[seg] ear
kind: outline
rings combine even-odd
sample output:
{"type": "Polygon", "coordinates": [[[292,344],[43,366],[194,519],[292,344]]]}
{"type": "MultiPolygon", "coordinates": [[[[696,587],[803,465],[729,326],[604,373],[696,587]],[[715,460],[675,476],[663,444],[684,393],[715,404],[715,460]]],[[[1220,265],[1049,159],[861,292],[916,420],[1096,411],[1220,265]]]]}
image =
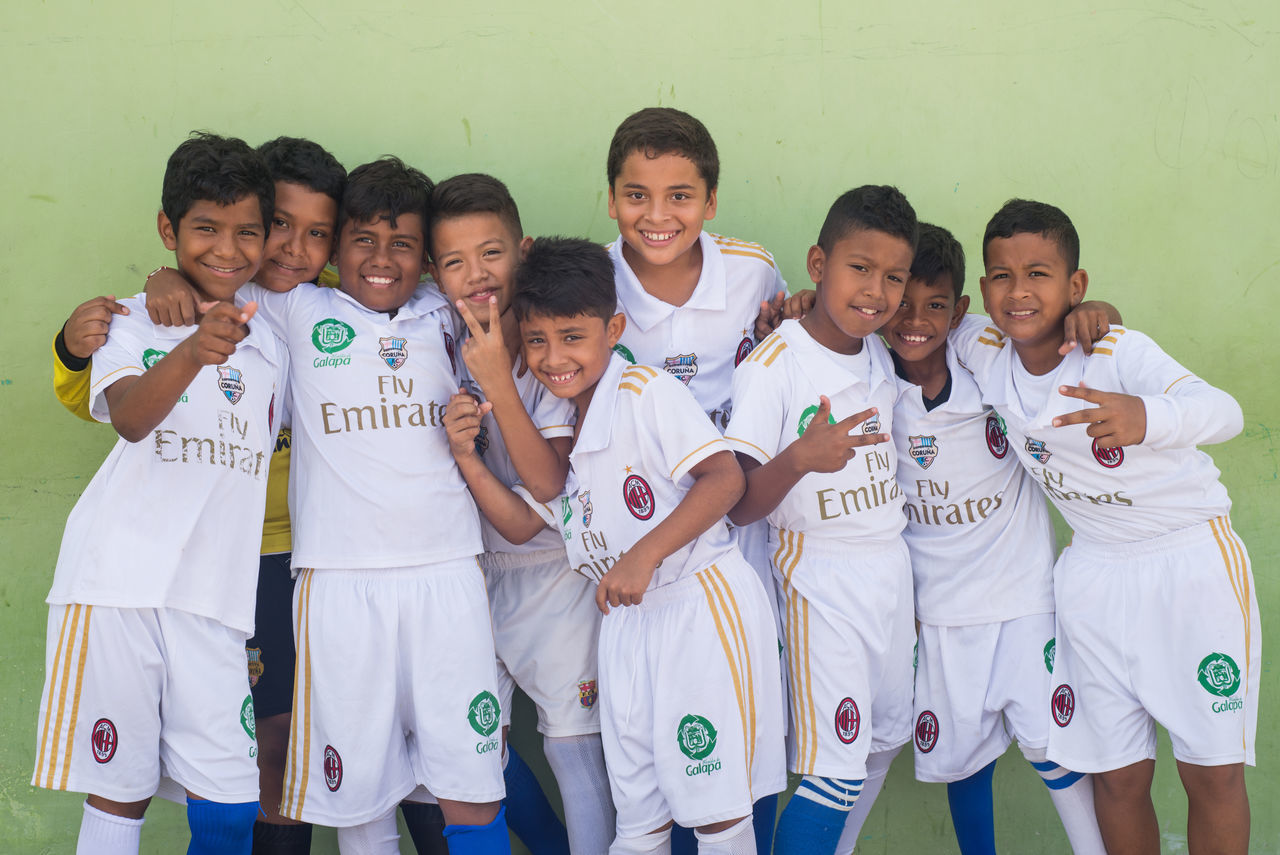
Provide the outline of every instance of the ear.
{"type": "Polygon", "coordinates": [[[714,219],[717,209],[717,189],[711,188],[708,194],[708,200],[704,212],[703,219],[708,221],[714,219]]]}
{"type": "Polygon", "coordinates": [[[611,219],[617,220],[618,216],[615,198],[614,189],[611,183],[608,192],[608,213],[611,219]]]}
{"type": "Polygon", "coordinates": [[[1070,276],[1071,298],[1071,304],[1073,307],[1078,305],[1083,301],[1088,285],[1088,273],[1083,269],[1078,269],[1070,276]]]}
{"type": "Polygon", "coordinates": [[[980,277],[980,289],[983,299],[984,310],[989,317],[992,314],[989,306],[987,293],[988,283],[988,278],[984,275],[980,277]]]}
{"type": "Polygon", "coordinates": [[[159,234],[166,249],[170,251],[176,251],[177,245],[176,229],[164,212],[160,211],[157,218],[157,226],[159,234]]]}
{"type": "Polygon", "coordinates": [[[333,266],[337,269],[340,252],[341,239],[340,234],[336,234],[333,241],[329,262],[333,266]]]}
{"type": "Polygon", "coordinates": [[[519,258],[522,262],[526,258],[534,240],[531,236],[525,236],[520,242],[518,248],[519,258]]]}
{"type": "MultiPolygon", "coordinates": [[[[429,260],[426,265],[426,270],[431,279],[435,282],[438,288],[440,287],[440,283],[437,268],[434,262],[429,260]]],[[[444,291],[441,287],[440,291],[444,291]]]]}
{"type": "Polygon", "coordinates": [[[963,295],[956,301],[949,329],[956,329],[967,312],[970,304],[970,299],[968,295],[963,295]]]}
{"type": "Polygon", "coordinates": [[[617,313],[606,323],[606,333],[608,344],[611,349],[617,344],[626,327],[626,317],[621,313],[617,313]]]}
{"type": "Polygon", "coordinates": [[[807,260],[807,270],[811,281],[815,284],[821,284],[825,265],[825,252],[820,246],[815,244],[808,249],[807,260]]]}

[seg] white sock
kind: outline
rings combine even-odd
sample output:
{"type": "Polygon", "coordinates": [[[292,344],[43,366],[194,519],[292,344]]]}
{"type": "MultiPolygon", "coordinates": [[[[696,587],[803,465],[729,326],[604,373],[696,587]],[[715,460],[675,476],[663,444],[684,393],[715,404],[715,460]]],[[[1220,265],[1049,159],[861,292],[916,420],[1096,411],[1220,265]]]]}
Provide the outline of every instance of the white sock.
{"type": "Polygon", "coordinates": [[[77,855],[138,855],[140,843],[140,833],[144,819],[131,819],[110,814],[93,807],[86,800],[84,804],[83,815],[77,845],[77,855]]]}
{"type": "Polygon", "coordinates": [[[699,855],[756,855],[756,845],[752,817],[749,815],[724,831],[708,834],[695,830],[695,834],[699,855]]]}
{"type": "Polygon", "coordinates": [[[611,798],[599,733],[565,737],[545,737],[544,753],[556,779],[561,794],[570,848],[573,855],[603,855],[608,851],[615,832],[616,812],[611,798]]]}
{"type": "Polygon", "coordinates": [[[341,827],[337,829],[337,842],[341,855],[399,855],[399,836],[396,820],[396,810],[394,806],[390,811],[375,819],[357,826],[341,827]]]}
{"type": "Polygon", "coordinates": [[[634,837],[626,837],[618,836],[612,842],[609,848],[609,855],[671,855],[671,825],[663,830],[634,837]]]}
{"type": "Polygon", "coordinates": [[[903,746],[899,746],[886,751],[871,753],[867,760],[867,773],[860,796],[849,813],[836,849],[837,855],[851,855],[854,849],[862,828],[884,784],[890,765],[903,746]]]}
{"type": "Polygon", "coordinates": [[[1073,852],[1077,855],[1105,855],[1105,849],[1097,823],[1093,797],[1093,783],[1092,776],[1085,774],[1067,786],[1061,786],[1061,783],[1079,774],[1047,761],[1045,749],[1026,748],[1019,745],[1023,754],[1045,781],[1052,801],[1061,819],[1073,852]]]}

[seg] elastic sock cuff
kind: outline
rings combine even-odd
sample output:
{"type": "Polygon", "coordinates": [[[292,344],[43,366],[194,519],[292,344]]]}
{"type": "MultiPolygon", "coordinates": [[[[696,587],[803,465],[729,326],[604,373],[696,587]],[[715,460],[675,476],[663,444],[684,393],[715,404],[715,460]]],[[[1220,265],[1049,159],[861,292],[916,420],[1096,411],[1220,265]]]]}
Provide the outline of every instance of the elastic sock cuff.
{"type": "Polygon", "coordinates": [[[81,358],[70,353],[66,346],[65,339],[65,323],[64,328],[59,331],[54,342],[54,348],[55,354],[64,367],[70,371],[75,372],[82,371],[90,365],[91,358],[81,358]]]}

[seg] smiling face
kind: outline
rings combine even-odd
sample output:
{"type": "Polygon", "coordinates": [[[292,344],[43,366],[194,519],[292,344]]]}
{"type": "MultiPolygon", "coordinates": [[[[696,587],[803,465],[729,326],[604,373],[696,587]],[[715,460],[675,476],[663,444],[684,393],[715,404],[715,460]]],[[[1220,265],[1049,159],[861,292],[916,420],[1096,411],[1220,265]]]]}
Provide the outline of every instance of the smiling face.
{"type": "Polygon", "coordinates": [[[968,296],[955,297],[950,275],[942,274],[933,284],[914,277],[909,278],[897,311],[885,326],[885,336],[893,351],[906,363],[920,363],[933,357],[945,360],[945,344],[948,332],[958,326],[968,306],[968,296]]]}
{"type": "Polygon", "coordinates": [[[609,194],[609,216],[617,221],[620,235],[624,242],[623,254],[634,269],[666,266],[681,259],[698,244],[704,221],[712,219],[716,211],[716,191],[709,188],[691,159],[677,154],[666,154],[651,158],[642,151],[634,151],[625,159],[609,194]]]}
{"type": "Polygon", "coordinates": [[[526,362],[533,373],[556,397],[573,399],[578,404],[579,414],[584,413],[595,387],[607,368],[614,348],[625,328],[625,317],[618,313],[606,321],[597,315],[580,315],[569,317],[554,317],[532,314],[519,323],[526,362]]]}
{"type": "Polygon", "coordinates": [[[257,271],[263,255],[266,230],[259,199],[256,195],[248,195],[228,205],[223,205],[207,200],[195,200],[176,227],[162,211],[158,216],[158,227],[164,246],[175,253],[177,268],[206,300],[228,301],[257,271]]]}
{"type": "Polygon", "coordinates": [[[431,275],[450,302],[464,301],[478,321],[487,329],[489,317],[488,302],[491,296],[496,297],[499,315],[507,312],[513,295],[515,269],[531,239],[514,234],[499,215],[482,211],[435,221],[432,226],[432,243],[434,259],[430,266],[431,275]]]}
{"type": "Polygon", "coordinates": [[[348,220],[342,229],[334,259],[339,274],[340,288],[368,309],[380,312],[393,312],[409,301],[419,283],[425,264],[425,243],[422,218],[418,213],[401,213],[394,225],[387,217],[381,216],[371,222],[348,220]]]}
{"type": "Polygon", "coordinates": [[[257,282],[270,291],[287,292],[302,282],[315,282],[333,252],[338,210],[337,202],[329,195],[314,191],[303,185],[286,181],[276,181],[275,186],[275,207],[262,264],[256,277],[257,282]]]}
{"type": "Polygon", "coordinates": [[[984,248],[985,274],[981,279],[981,288],[987,313],[1001,330],[1011,339],[1024,362],[1046,360],[1049,368],[1058,363],[1054,356],[1064,340],[1064,318],[1083,299],[1089,278],[1083,269],[1071,271],[1056,242],[1040,234],[1022,231],[1007,238],[992,238],[984,248]]]}
{"type": "Polygon", "coordinates": [[[913,249],[906,240],[877,230],[864,228],[851,231],[836,242],[828,254],[818,245],[811,247],[808,257],[808,273],[818,288],[814,307],[800,323],[821,344],[831,350],[847,354],[860,352],[862,339],[872,334],[886,323],[899,306],[913,259],[913,249]]]}

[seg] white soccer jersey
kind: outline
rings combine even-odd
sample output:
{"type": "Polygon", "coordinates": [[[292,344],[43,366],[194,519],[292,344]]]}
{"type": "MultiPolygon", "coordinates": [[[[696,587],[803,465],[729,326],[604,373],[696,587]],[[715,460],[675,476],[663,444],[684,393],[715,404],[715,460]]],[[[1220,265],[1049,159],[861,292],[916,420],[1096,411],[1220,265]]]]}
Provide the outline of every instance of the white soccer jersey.
{"type": "MultiPolygon", "coordinates": [[[[535,426],[544,438],[572,437],[575,407],[571,400],[557,398],[527,370],[521,377],[519,364],[513,368],[512,376],[520,399],[535,426]]],[[[514,487],[520,480],[494,416],[491,412],[483,417],[478,444],[478,449],[486,466],[506,487],[514,487]]],[[[485,516],[481,515],[485,551],[524,554],[563,548],[563,539],[553,529],[542,530],[525,544],[514,544],[505,539],[485,516]]],[[[473,381],[470,385],[475,393],[483,399],[481,391],[473,381]]]]}
{"type": "MultiPolygon", "coordinates": [[[[885,345],[874,335],[864,339],[861,353],[851,357],[835,354],[818,344],[796,320],[787,320],[768,336],[734,374],[733,393],[736,409],[725,436],[733,449],[765,464],[798,438],[817,411],[820,394],[831,399],[831,418],[835,422],[873,406],[879,410],[877,415],[853,429],[871,433],[888,433],[892,431],[893,407],[898,391],[891,358],[885,345]]],[[[895,477],[898,461],[892,448],[883,445],[858,448],[855,455],[839,473],[806,473],[767,519],[772,528],[799,531],[827,539],[895,541],[905,525],[902,494],[895,477]]]]}
{"type": "Polygon", "coordinates": [[[1153,538],[1228,514],[1230,500],[1211,458],[1194,446],[1228,440],[1242,429],[1243,415],[1234,398],[1193,375],[1162,351],[1150,338],[1135,330],[1114,326],[1087,357],[1077,347],[1044,379],[1029,376],[1006,337],[985,318],[967,320],[949,339],[982,388],[984,401],[995,407],[1005,420],[1009,444],[1079,537],[1102,543],[1129,542],[1153,538]],[[1053,428],[1053,417],[1095,405],[1058,394],[1058,387],[1082,384],[1097,390],[1140,396],[1146,408],[1147,428],[1143,444],[1110,450],[1098,448],[1083,424],[1053,428]],[[1017,389],[1019,382],[1025,388],[1039,381],[1048,392],[1037,400],[1024,400],[1017,389]]]}
{"type": "MultiPolygon", "coordinates": [[[[251,635],[254,627],[254,603],[267,478],[288,367],[288,353],[266,324],[255,324],[223,366],[204,365],[167,417],[144,439],[133,444],[120,438],[69,515],[48,602],[135,608],[172,608],[210,618],[251,635]]],[[[98,421],[110,421],[105,392],[116,380],[141,374],[194,332],[194,327],[157,327],[148,320],[144,295],[121,301],[131,313],[114,317],[107,341],[93,356],[91,376],[91,412],[98,421]]]]}
{"type": "Polygon", "coordinates": [[[251,297],[260,301],[260,311],[280,329],[293,354],[291,380],[293,439],[289,505],[293,522],[293,566],[335,569],[373,569],[430,564],[479,553],[483,547],[477,510],[452,457],[443,425],[443,409],[460,384],[449,306],[434,285],[424,285],[394,315],[369,310],[341,290],[303,286],[278,296],[251,285],[251,297]]]}
{"type": "Polygon", "coordinates": [[[1052,578],[1054,535],[1043,497],[1010,450],[1000,421],[991,408],[983,405],[977,384],[948,346],[945,357],[952,381],[949,399],[927,412],[920,387],[900,379],[900,394],[894,410],[893,439],[898,458],[898,482],[904,494],[907,523],[904,536],[911,552],[917,619],[934,626],[958,626],[995,622],[1054,611],[1052,578]]]}
{"type": "MultiPolygon", "coordinates": [[[[684,498],[693,482],[688,470],[714,453],[731,450],[717,431],[702,415],[697,403],[677,381],[652,366],[629,366],[621,356],[614,355],[595,389],[570,458],[571,468],[561,509],[567,519],[561,528],[572,567],[587,578],[598,581],[626,550],[669,515],[684,498]]],[[[710,567],[737,545],[724,522],[719,520],[704,533],[662,561],[649,584],[649,591],[710,567]]]]}
{"type": "Polygon", "coordinates": [[[716,427],[722,432],[728,424],[733,405],[730,393],[733,370],[754,349],[754,325],[761,303],[787,287],[771,255],[761,245],[704,232],[699,235],[703,256],[702,274],[688,302],[677,307],[648,294],[622,255],[622,239],[616,240],[608,247],[614,263],[619,312],[624,314],[628,322],[616,350],[633,363],[654,365],[663,368],[686,384],[716,427]]]}

